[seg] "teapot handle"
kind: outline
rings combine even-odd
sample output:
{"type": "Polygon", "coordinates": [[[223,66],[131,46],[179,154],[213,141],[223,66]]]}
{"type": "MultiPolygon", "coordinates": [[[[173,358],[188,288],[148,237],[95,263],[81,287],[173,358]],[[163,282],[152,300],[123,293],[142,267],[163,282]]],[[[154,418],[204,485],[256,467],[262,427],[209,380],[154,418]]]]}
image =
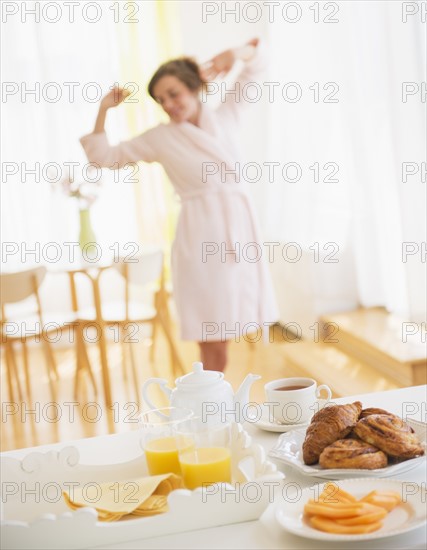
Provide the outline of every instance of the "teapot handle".
{"type": "MultiPolygon", "coordinates": [[[[153,404],[148,395],[148,388],[153,384],[157,384],[169,400],[170,401],[171,394],[173,390],[167,387],[168,382],[166,379],[158,378],[150,378],[143,384],[142,391],[142,395],[144,400],[151,409],[155,409],[160,408],[153,404]]],[[[159,415],[164,416],[161,412],[159,415]]]]}

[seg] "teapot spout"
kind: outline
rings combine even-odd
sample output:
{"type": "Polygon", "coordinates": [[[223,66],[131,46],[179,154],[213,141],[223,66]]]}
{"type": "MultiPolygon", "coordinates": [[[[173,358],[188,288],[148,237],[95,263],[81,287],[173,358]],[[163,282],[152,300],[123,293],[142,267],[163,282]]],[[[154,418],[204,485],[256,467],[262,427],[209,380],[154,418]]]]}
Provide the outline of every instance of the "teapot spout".
{"type": "Polygon", "coordinates": [[[248,374],[243,381],[235,395],[234,400],[235,406],[239,405],[240,410],[249,403],[250,389],[253,383],[257,380],[262,376],[253,374],[248,374]]]}

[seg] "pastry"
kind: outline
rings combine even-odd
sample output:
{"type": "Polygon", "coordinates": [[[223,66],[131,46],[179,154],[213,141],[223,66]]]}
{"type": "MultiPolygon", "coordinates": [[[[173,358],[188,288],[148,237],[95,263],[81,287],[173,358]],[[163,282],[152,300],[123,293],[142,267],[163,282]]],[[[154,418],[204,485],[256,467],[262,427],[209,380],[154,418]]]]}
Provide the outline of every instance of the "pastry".
{"type": "Polygon", "coordinates": [[[342,469],[346,468],[361,469],[373,469],[387,467],[387,457],[384,452],[373,446],[360,440],[346,439],[340,439],[324,449],[319,458],[319,465],[325,468],[333,468],[342,469]]]}
{"type": "Polygon", "coordinates": [[[362,410],[360,415],[359,420],[373,414],[379,414],[391,416],[396,416],[394,414],[379,408],[371,407],[372,408],[367,408],[362,410]]]}
{"type": "Polygon", "coordinates": [[[359,438],[368,443],[377,447],[390,456],[407,459],[416,457],[424,454],[424,450],[412,428],[401,419],[399,417],[380,414],[373,414],[361,419],[354,428],[354,431],[359,438]]]}
{"type": "Polygon", "coordinates": [[[355,434],[354,429],[354,428],[348,433],[350,434],[346,435],[345,439],[349,439],[360,440],[360,438],[355,434]]]}
{"type": "Polygon", "coordinates": [[[314,415],[307,429],[305,438],[302,449],[304,463],[308,465],[317,463],[320,455],[325,448],[339,439],[343,439],[352,429],[357,422],[362,409],[362,404],[357,401],[352,404],[327,406],[314,415]]]}

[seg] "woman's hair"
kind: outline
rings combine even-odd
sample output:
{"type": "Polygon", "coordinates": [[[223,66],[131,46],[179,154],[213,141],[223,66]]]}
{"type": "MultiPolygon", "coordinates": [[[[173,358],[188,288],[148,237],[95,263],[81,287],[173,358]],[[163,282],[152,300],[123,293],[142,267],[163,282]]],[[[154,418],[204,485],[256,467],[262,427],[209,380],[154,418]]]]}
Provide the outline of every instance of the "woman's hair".
{"type": "Polygon", "coordinates": [[[199,91],[206,86],[206,82],[202,78],[200,74],[199,65],[192,58],[186,57],[174,59],[161,65],[153,75],[148,85],[148,92],[153,99],[156,99],[154,95],[154,87],[161,78],[165,76],[174,76],[187,86],[192,91],[199,91]]]}

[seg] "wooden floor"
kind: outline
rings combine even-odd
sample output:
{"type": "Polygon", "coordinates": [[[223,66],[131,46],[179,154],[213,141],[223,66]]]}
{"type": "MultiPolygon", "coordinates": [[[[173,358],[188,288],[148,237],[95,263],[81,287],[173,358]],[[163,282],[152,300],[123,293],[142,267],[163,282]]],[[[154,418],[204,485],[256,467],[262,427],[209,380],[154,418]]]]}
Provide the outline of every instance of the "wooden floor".
{"type": "Polygon", "coordinates": [[[324,315],[320,321],[330,328],[339,327],[339,335],[335,347],[347,354],[360,360],[381,372],[386,376],[390,376],[403,386],[427,384],[427,361],[426,352],[427,332],[425,323],[418,323],[408,322],[396,315],[389,314],[382,307],[363,309],[342,314],[324,315]]]}
{"type": "MultiPolygon", "coordinates": [[[[57,404],[53,403],[50,396],[43,357],[38,345],[30,349],[30,365],[34,403],[9,403],[8,398],[4,364],[2,360],[1,387],[2,413],[1,424],[1,451],[106,434],[109,432],[101,395],[95,395],[89,384],[85,384],[77,401],[73,398],[73,390],[75,370],[75,354],[72,348],[54,349],[60,375],[57,404]]],[[[281,330],[279,326],[269,337],[273,342],[265,344],[261,341],[254,344],[243,341],[230,343],[230,356],[226,377],[236,390],[248,372],[262,374],[262,379],[254,383],[251,392],[251,401],[262,402],[264,398],[263,384],[278,377],[307,376],[331,387],[334,397],[394,389],[402,384],[331,345],[323,342],[286,341],[281,330]]],[[[123,373],[121,345],[110,342],[109,347],[109,360],[114,402],[113,419],[113,432],[135,429],[138,412],[135,391],[141,389],[132,387],[130,372],[127,381],[123,373]]],[[[173,382],[169,365],[169,358],[165,341],[160,336],[154,364],[150,364],[149,357],[150,341],[138,345],[140,383],[152,376],[163,377],[173,382]]],[[[179,351],[188,371],[192,362],[198,359],[198,347],[195,343],[179,342],[179,351]]],[[[88,349],[100,392],[101,388],[100,370],[97,348],[93,346],[88,349]]],[[[166,405],[164,396],[153,391],[153,397],[160,407],[166,405]]]]}

